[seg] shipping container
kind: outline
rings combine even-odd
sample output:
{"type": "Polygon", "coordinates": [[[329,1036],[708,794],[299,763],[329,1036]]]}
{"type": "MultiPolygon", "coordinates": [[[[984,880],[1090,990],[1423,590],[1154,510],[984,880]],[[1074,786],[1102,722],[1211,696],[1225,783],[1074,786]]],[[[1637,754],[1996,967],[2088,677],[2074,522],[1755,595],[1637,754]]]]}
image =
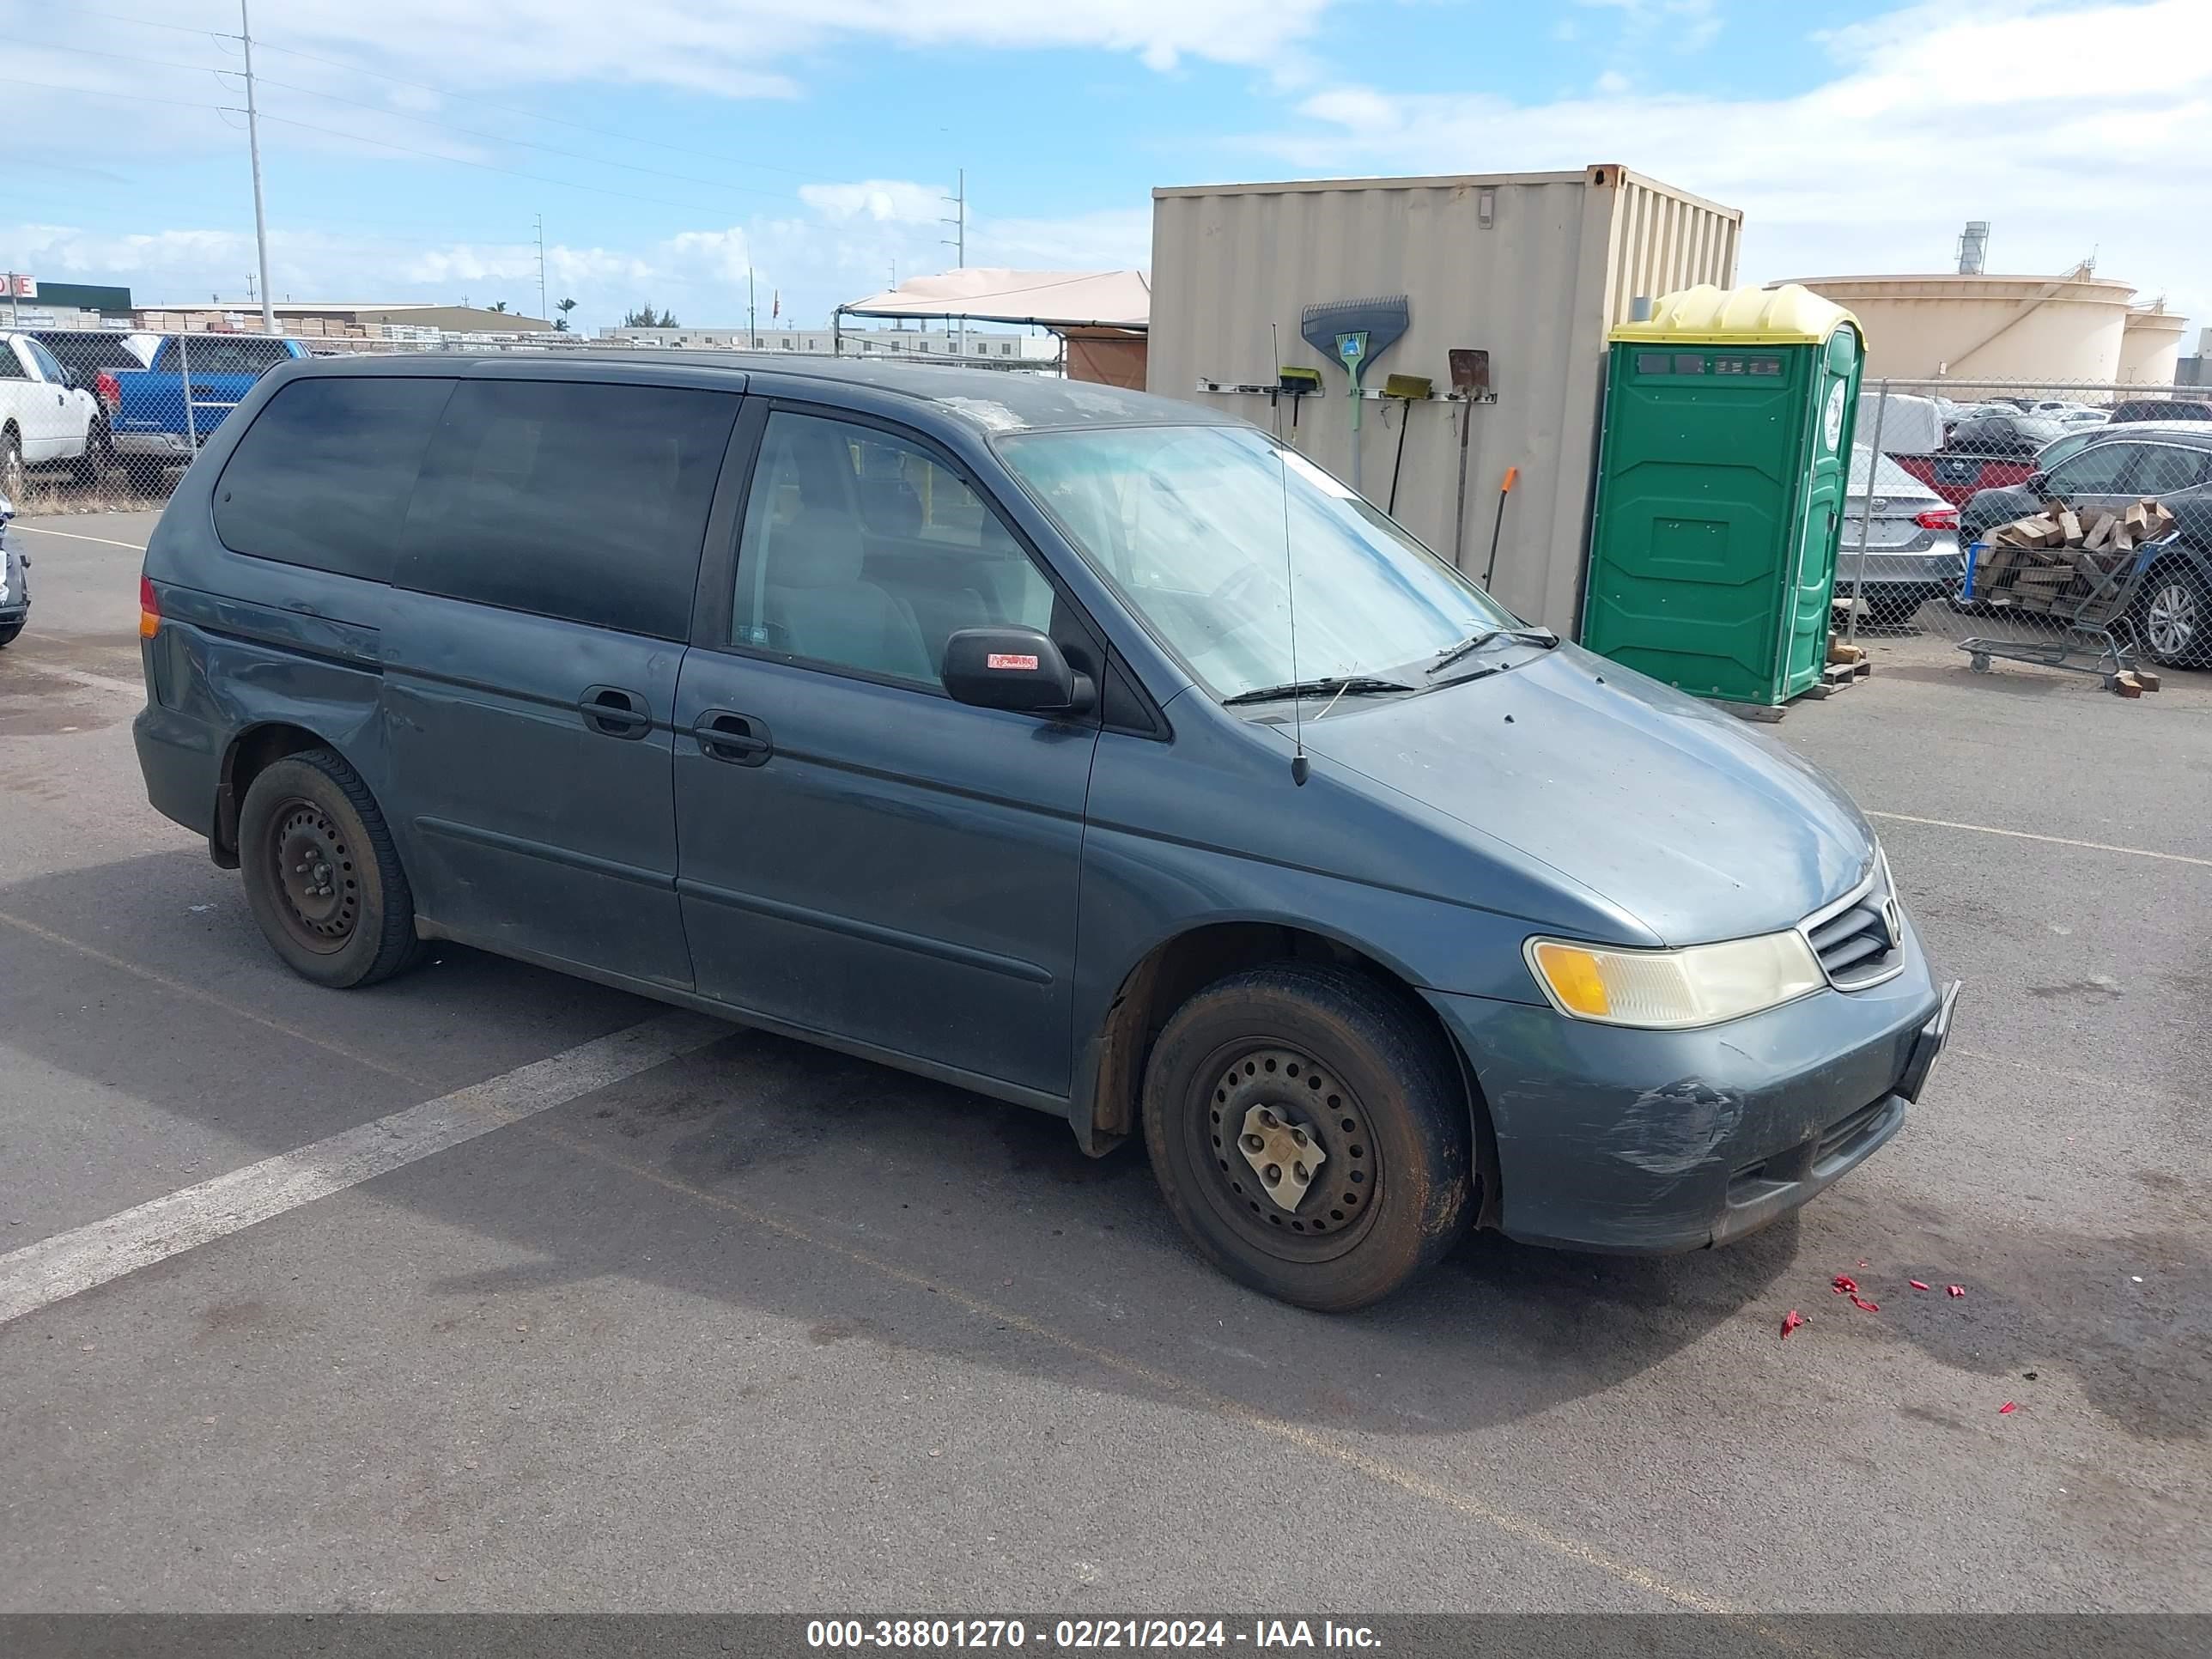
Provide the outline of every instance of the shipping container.
{"type": "Polygon", "coordinates": [[[1407,331],[1365,368],[1358,466],[1364,494],[1385,505],[1396,474],[1396,519],[1479,580],[1485,573],[1504,476],[1516,468],[1491,587],[1518,614],[1570,633],[1576,629],[1608,332],[1636,303],[1702,283],[1733,287],[1741,214],[1608,164],[1571,172],[1258,184],[1156,189],[1148,391],[1233,410],[1280,434],[1322,466],[1348,480],[1354,471],[1347,373],[1301,336],[1308,306],[1404,295],[1411,314],[1407,331]],[[1449,402],[1451,349],[1486,350],[1493,403],[1449,402]],[[1323,392],[1294,401],[1253,389],[1277,385],[1279,366],[1318,370],[1323,392]],[[1430,379],[1435,399],[1409,404],[1373,398],[1392,374],[1430,379]],[[1456,512],[1462,419],[1468,420],[1464,514],[1456,512]]]}

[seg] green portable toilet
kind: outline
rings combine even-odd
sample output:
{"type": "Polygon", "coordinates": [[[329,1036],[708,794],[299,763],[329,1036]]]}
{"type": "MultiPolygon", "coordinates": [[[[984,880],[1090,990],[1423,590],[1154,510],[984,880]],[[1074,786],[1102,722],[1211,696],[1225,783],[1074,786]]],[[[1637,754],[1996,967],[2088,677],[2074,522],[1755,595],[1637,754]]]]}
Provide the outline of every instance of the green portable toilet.
{"type": "Polygon", "coordinates": [[[1659,300],[1650,319],[1623,324],[1610,334],[1608,385],[1583,624],[1583,642],[1591,649],[1695,695],[1774,707],[1818,683],[1822,672],[1864,343],[1855,316],[1794,283],[1773,289],[1695,287],[1659,300]]]}

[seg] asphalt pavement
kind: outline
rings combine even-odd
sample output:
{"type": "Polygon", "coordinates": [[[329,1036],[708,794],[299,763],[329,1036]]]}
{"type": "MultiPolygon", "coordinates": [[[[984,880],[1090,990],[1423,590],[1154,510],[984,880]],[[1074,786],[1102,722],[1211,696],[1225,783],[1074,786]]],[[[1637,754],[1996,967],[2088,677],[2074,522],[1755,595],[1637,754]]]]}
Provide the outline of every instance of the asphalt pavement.
{"type": "Polygon", "coordinates": [[[140,514],[50,518],[12,530],[35,557],[33,626],[0,656],[0,1253],[78,1239],[49,1288],[0,1323],[0,1611],[596,1609],[1142,1613],[1194,1610],[2212,1610],[2212,1167],[2203,1117],[2212,1038],[2212,675],[2175,674],[2139,702],[2022,666],[1978,677],[1940,639],[1873,638],[1874,678],[1771,730],[1837,772],[1873,814],[1933,954],[1968,984],[1954,1046],[1901,1137],[1797,1217],[1727,1249],[1653,1261],[1556,1254],[1480,1237],[1405,1295],[1350,1318],[1305,1315],[1232,1286],[1182,1244],[1135,1149],[1092,1162],[1052,1119],[460,948],[371,992],[323,993],[285,973],[256,933],[236,877],[145,805],[131,750],[140,514]],[[1831,1292],[1851,1274],[1875,1312],[1831,1292]]]}

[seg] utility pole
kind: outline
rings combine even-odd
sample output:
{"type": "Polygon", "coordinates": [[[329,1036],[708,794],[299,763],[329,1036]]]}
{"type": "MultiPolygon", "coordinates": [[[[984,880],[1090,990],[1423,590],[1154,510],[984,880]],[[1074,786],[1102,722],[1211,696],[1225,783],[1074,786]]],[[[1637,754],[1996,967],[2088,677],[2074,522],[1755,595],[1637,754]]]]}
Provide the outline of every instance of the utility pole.
{"type": "Polygon", "coordinates": [[[541,213],[536,216],[536,239],[538,283],[540,294],[540,319],[550,318],[547,302],[543,228],[543,216],[541,213]]]}
{"type": "Polygon", "coordinates": [[[262,327],[264,333],[276,332],[270,297],[265,217],[258,131],[258,112],[252,64],[247,0],[240,0],[243,56],[247,105],[249,143],[256,232],[262,327]]]}
{"type": "Polygon", "coordinates": [[[755,280],[753,269],[749,264],[748,270],[748,349],[757,349],[758,345],[755,280]]]}
{"type": "MultiPolygon", "coordinates": [[[[945,244],[956,247],[956,269],[964,268],[965,195],[964,182],[964,167],[957,170],[956,194],[942,198],[955,204],[956,216],[940,221],[955,228],[956,234],[953,239],[945,239],[945,244]]],[[[964,318],[956,319],[956,354],[963,361],[965,356],[964,318]]]]}

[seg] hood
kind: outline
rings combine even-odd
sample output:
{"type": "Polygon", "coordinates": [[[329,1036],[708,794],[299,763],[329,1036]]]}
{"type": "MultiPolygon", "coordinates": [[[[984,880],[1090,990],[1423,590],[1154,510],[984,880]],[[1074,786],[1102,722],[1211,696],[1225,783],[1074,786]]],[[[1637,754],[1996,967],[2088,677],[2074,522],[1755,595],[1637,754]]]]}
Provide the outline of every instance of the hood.
{"type": "Polygon", "coordinates": [[[1610,661],[1565,644],[1519,661],[1509,671],[1414,697],[1368,703],[1303,728],[1308,750],[1451,816],[1603,896],[1672,945],[1781,930],[1846,892],[1866,875],[1875,839],[1853,802],[1825,773],[1727,714],[1610,661]]]}

